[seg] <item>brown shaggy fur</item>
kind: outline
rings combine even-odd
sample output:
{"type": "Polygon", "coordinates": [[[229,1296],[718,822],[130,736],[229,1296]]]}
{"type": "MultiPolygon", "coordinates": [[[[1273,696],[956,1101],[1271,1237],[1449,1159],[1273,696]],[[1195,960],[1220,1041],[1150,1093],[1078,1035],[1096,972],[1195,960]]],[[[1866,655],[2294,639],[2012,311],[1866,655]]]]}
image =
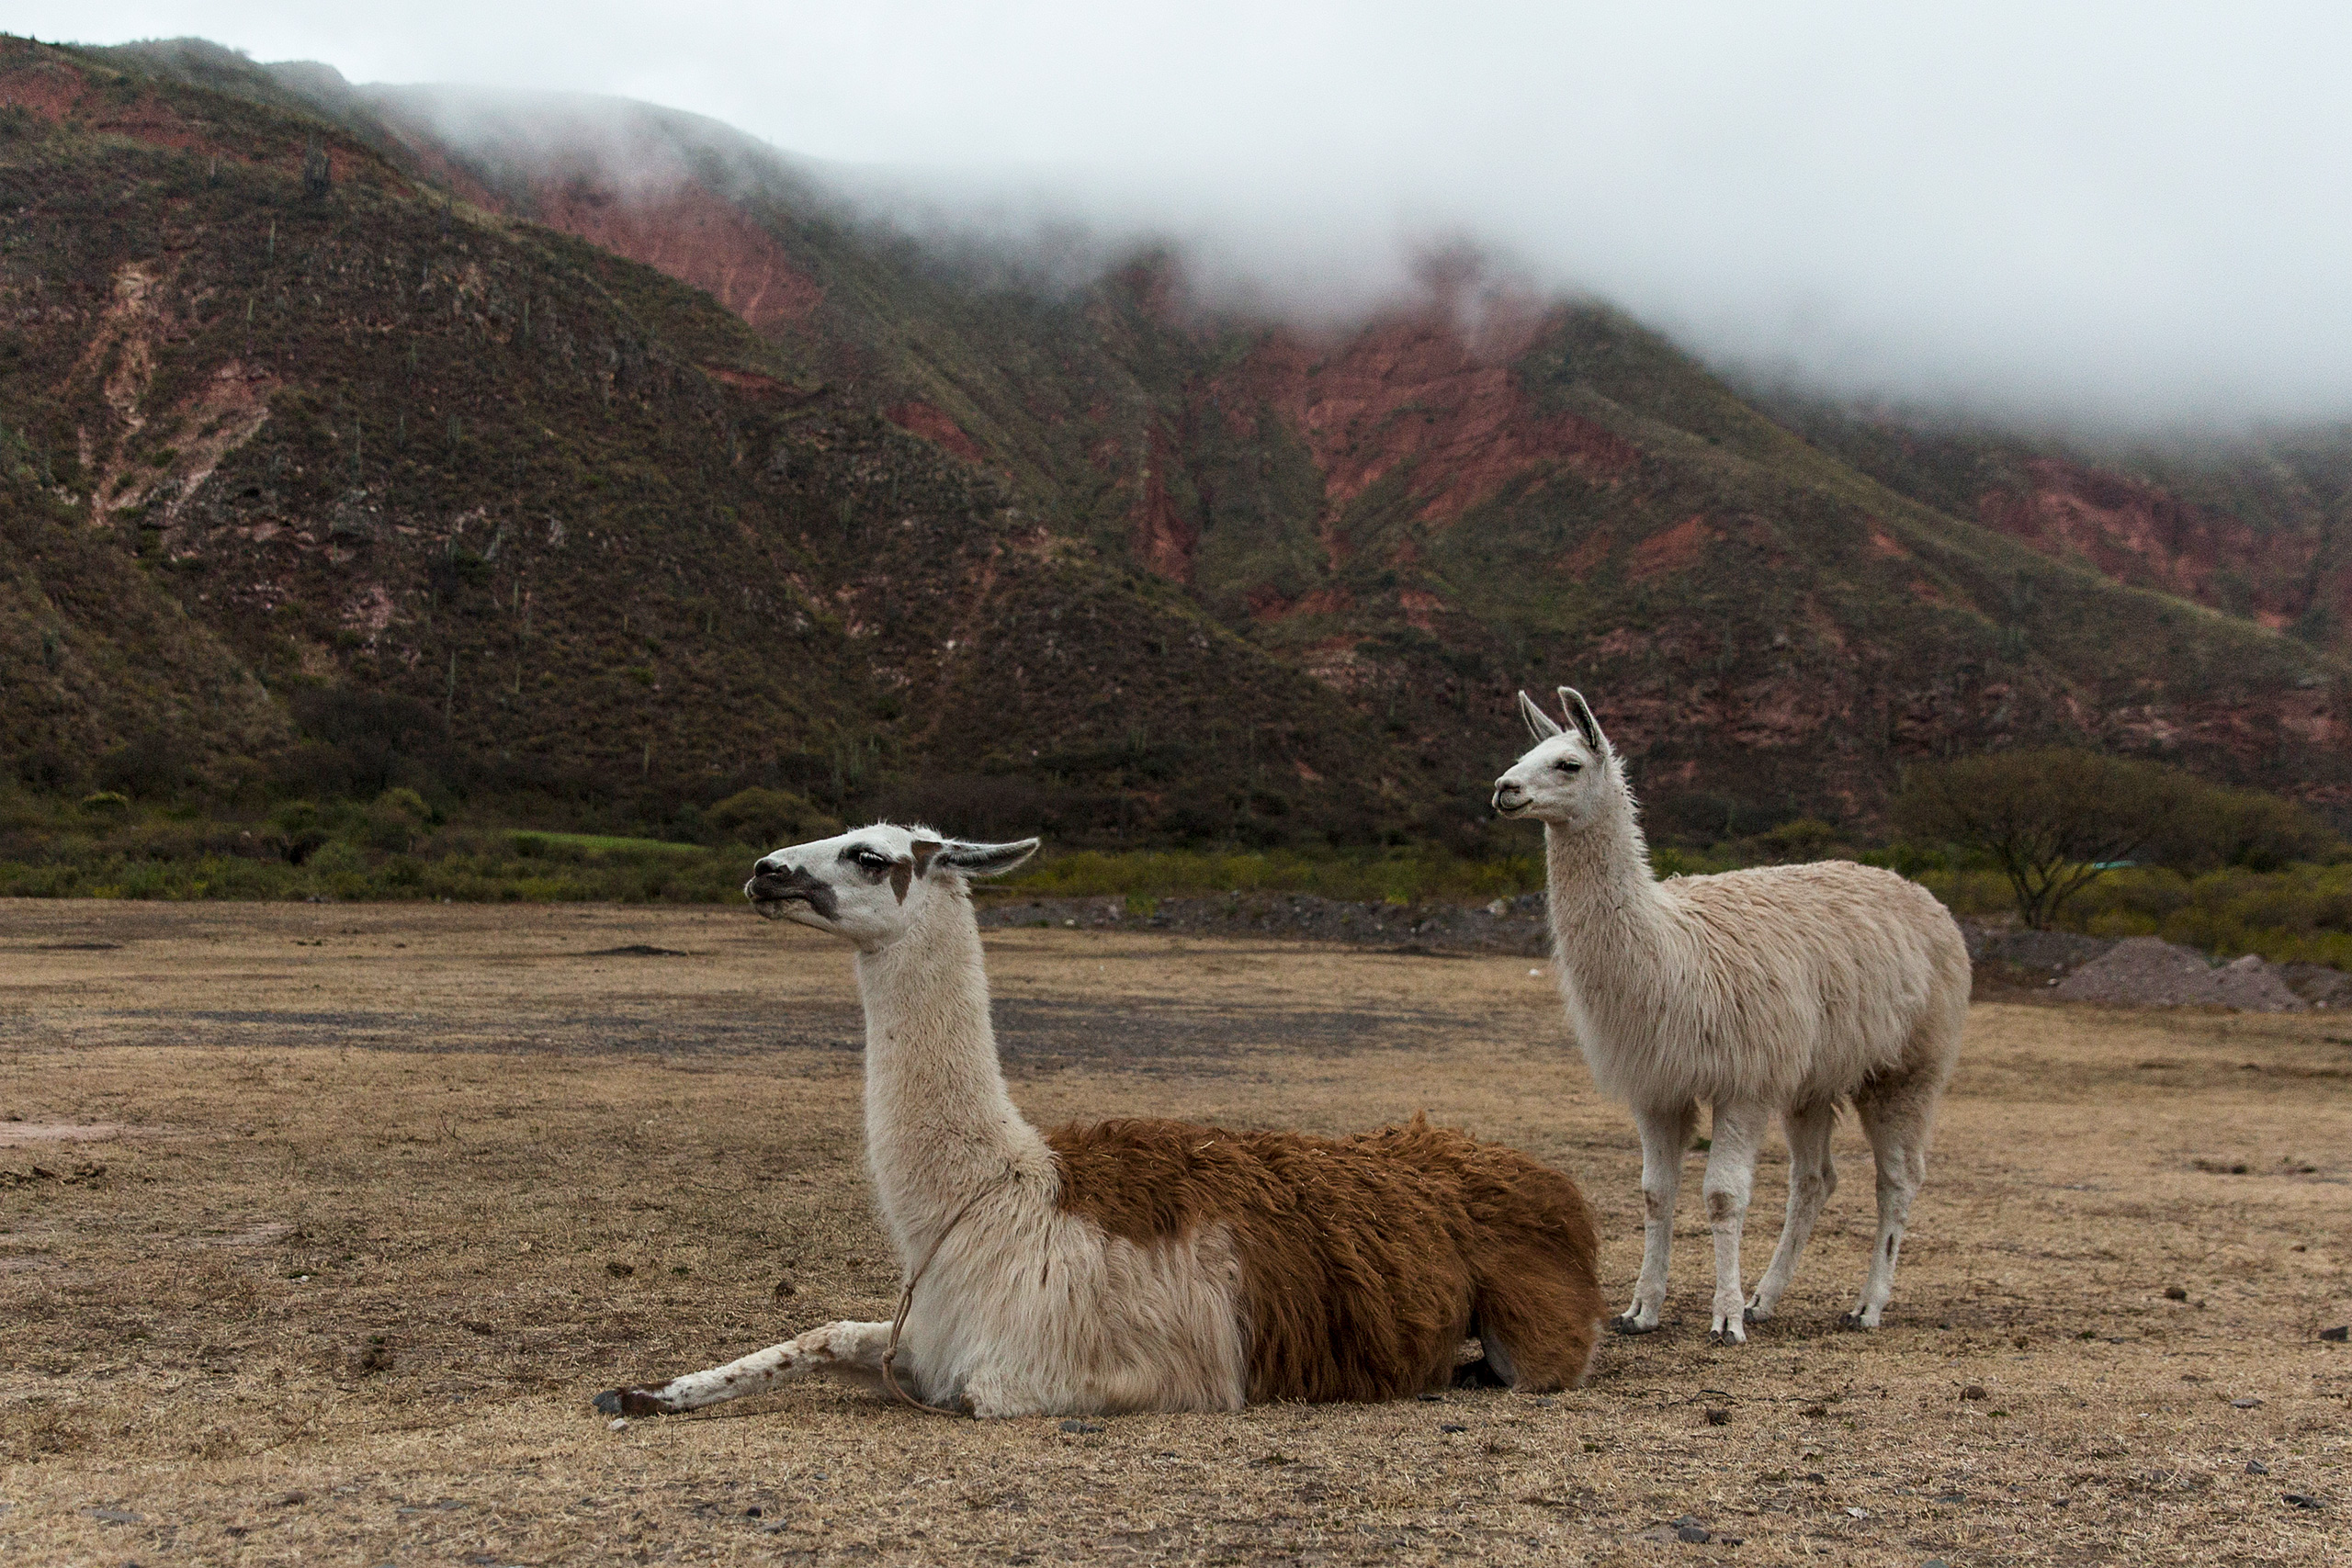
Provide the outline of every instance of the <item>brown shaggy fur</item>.
{"type": "Polygon", "coordinates": [[[1603,1309],[1596,1280],[1596,1233],[1588,1205],[1571,1179],[1517,1151],[1430,1125],[1419,1114],[1410,1123],[1337,1140],[1288,1132],[1242,1133],[1156,1119],[1120,1120],[1047,1132],[1061,1173],[1060,1206],[1135,1244],[1149,1246],[1215,1225],[1227,1229],[1242,1266],[1251,1400],[1381,1401],[1447,1385],[1461,1340],[1479,1337],[1494,1373],[1525,1393],[1573,1385],[1585,1372],[1603,1309]]]}

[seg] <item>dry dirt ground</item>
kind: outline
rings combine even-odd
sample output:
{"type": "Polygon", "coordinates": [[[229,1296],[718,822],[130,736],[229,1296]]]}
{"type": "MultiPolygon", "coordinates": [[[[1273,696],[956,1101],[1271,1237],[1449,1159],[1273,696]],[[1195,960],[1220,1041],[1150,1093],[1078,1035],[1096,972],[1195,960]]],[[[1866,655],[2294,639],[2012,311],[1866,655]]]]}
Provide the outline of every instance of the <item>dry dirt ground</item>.
{"type": "MultiPolygon", "coordinates": [[[[731,910],[0,903],[0,1563],[797,1562],[2317,1562],[2351,1561],[2352,1349],[2317,1337],[2352,1314],[2352,1046],[2342,1021],[1980,1004],[1884,1330],[1839,1334],[1867,1247],[1871,1182],[1850,1125],[1838,1137],[1845,1180],[1779,1320],[1740,1351],[1704,1343],[1710,1260],[1691,1182],[1667,1332],[1608,1342],[1588,1386],[1554,1399],[1482,1391],[1384,1406],[985,1425],[924,1416],[822,1382],[615,1433],[586,1404],[605,1385],[704,1366],[831,1318],[888,1316],[896,1279],[870,1217],[860,1160],[858,1024],[845,952],[731,910]],[[1684,1517],[1738,1544],[1675,1540],[1684,1517]]],[[[1625,1297],[1638,1259],[1637,1148],[1626,1116],[1593,1093],[1545,981],[1521,958],[1453,959],[1142,933],[1018,930],[988,939],[1015,1095],[1041,1121],[1136,1111],[1340,1133],[1426,1109],[1570,1169],[1602,1215],[1606,1289],[1625,1297]]],[[[1776,1147],[1759,1175],[1751,1276],[1776,1231],[1785,1167],[1776,1147]]]]}

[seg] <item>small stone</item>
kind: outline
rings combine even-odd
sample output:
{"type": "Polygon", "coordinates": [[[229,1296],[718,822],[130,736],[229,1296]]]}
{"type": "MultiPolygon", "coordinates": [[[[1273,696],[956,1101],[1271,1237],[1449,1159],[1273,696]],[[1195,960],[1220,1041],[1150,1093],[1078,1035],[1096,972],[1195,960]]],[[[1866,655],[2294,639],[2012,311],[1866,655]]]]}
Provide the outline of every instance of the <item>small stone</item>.
{"type": "Polygon", "coordinates": [[[1730,1425],[1731,1414],[1727,1408],[1709,1407],[1704,1412],[1704,1419],[1709,1426],[1721,1427],[1730,1425]]]}
{"type": "Polygon", "coordinates": [[[1867,1519],[1871,1517],[1866,1509],[1857,1506],[1849,1506],[1843,1510],[1849,1517],[1858,1520],[1867,1519]]]}
{"type": "Polygon", "coordinates": [[[2270,1474],[2269,1467],[2262,1461],[2256,1459],[2247,1461],[2245,1469],[2245,1473],[2258,1476],[2270,1474]]]}
{"type": "Polygon", "coordinates": [[[746,1508],[744,1517],[752,1518],[758,1518],[763,1517],[763,1509],[760,1506],[755,1505],[746,1508]]]}
{"type": "Polygon", "coordinates": [[[1988,1398],[1987,1390],[1981,1384],[1971,1383],[1963,1387],[1959,1397],[1964,1401],[1983,1401],[1988,1398]]]}
{"type": "Polygon", "coordinates": [[[2324,1506],[2318,1497],[2310,1495],[2296,1493],[2285,1493],[2281,1495],[2282,1501],[2297,1508],[2311,1511],[2320,1511],[2324,1506]]]}
{"type": "Polygon", "coordinates": [[[616,1432],[625,1431],[629,1427],[629,1421],[624,1417],[616,1417],[607,1424],[608,1430],[616,1432]]]}
{"type": "Polygon", "coordinates": [[[2166,1299],[2177,1302],[2187,1302],[2188,1292],[2185,1288],[2176,1285],[2165,1288],[2163,1293],[2166,1299]]]}
{"type": "Polygon", "coordinates": [[[1693,1525],[1679,1525],[1675,1529],[1676,1539],[1679,1541],[1691,1544],[1706,1544],[1713,1540],[1712,1532],[1703,1527],[1693,1525]]]}
{"type": "Polygon", "coordinates": [[[1102,1424],[1077,1418],[1068,1418],[1060,1422],[1059,1430],[1064,1433],[1079,1435],[1099,1433],[1103,1430],[1102,1424]]]}
{"type": "Polygon", "coordinates": [[[2260,1407],[2265,1402],[2258,1397],[2247,1396],[2230,1401],[2232,1407],[2242,1410],[2260,1407]]]}
{"type": "Polygon", "coordinates": [[[2342,1343],[2352,1341],[2352,1325],[2331,1327],[2322,1331],[2318,1337],[2322,1341],[2342,1343]]]}
{"type": "Polygon", "coordinates": [[[1444,1423],[1440,1426],[1439,1430],[1442,1434],[1457,1434],[1466,1432],[1468,1428],[1465,1425],[1454,1423],[1444,1423]]]}

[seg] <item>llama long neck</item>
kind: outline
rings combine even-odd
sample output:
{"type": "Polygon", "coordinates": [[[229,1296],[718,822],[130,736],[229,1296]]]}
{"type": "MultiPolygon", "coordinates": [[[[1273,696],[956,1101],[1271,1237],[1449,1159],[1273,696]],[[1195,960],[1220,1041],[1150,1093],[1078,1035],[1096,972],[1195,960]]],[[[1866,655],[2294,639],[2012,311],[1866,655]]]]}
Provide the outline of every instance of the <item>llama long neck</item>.
{"type": "Polygon", "coordinates": [[[1575,829],[1546,823],[1548,904],[1555,957],[1564,980],[1587,992],[1629,964],[1654,964],[1668,926],[1631,794],[1622,787],[1610,793],[1607,805],[1593,821],[1575,829]]]}
{"type": "Polygon", "coordinates": [[[1044,1142],[1011,1101],[996,1053],[980,942],[967,895],[959,885],[931,889],[922,916],[904,936],[880,950],[859,953],[855,965],[866,1021],[865,1102],[868,1159],[887,1222],[904,1262],[910,1266],[979,1190],[1044,1156],[1044,1142]]]}

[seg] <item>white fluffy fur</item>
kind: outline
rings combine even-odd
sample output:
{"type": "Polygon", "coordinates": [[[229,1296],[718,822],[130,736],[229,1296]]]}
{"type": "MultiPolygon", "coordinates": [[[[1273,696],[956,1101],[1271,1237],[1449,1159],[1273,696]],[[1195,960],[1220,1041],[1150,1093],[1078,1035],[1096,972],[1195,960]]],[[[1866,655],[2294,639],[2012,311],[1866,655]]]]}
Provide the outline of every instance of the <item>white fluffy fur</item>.
{"type": "Polygon", "coordinates": [[[1497,810],[1544,821],[1556,981],[1598,1086],[1633,1107],[1644,1146],[1645,1260],[1630,1308],[1611,1326],[1637,1334],[1659,1326],[1681,1168],[1702,1100],[1713,1107],[1712,1145],[1702,1188],[1715,1245],[1716,1281],[1711,1333],[1722,1342],[1744,1341],[1744,1325],[1770,1318],[1836,1180],[1828,1144],[1838,1103],[1852,1102],[1876,1156],[1879,1224],[1867,1280],[1848,1325],[1875,1328],[1888,1300],[1910,1205],[1922,1181],[1935,1111],[1959,1051],[1972,977],[1965,945],[1949,913],[1920,886],[1889,872],[1840,861],[1656,881],[1622,763],[1578,694],[1560,689],[1569,726],[1565,731],[1522,694],[1521,709],[1539,742],[1496,782],[1497,810]],[[1791,1148],[1791,1194],[1781,1242],[1752,1298],[1744,1296],[1738,1253],[1758,1143],[1772,1113],[1780,1114],[1791,1148]]]}
{"type": "MultiPolygon", "coordinates": [[[[1057,1209],[1058,1176],[1044,1139],[1010,1101],[995,1050],[978,932],[960,875],[933,874],[910,888],[904,935],[858,953],[857,974],[867,1019],[866,1117],[869,1162],[884,1220],[906,1270],[916,1266],[951,1219],[976,1199],[931,1264],[905,1328],[900,1361],[928,1404],[967,1399],[978,1415],[1240,1408],[1246,1382],[1235,1259],[1217,1246],[1146,1250],[1057,1209]]],[[[904,833],[881,828],[857,837],[904,833]]]]}
{"type": "MultiPolygon", "coordinates": [[[[1216,1226],[1186,1242],[1147,1248],[1110,1235],[1092,1221],[1059,1211],[1057,1167],[1043,1137],[1012,1104],[996,1055],[980,944],[964,875],[1011,869],[1035,845],[965,846],[920,829],[881,825],[766,856],[749,889],[763,910],[852,939],[866,1021],[865,1106],[869,1163],[881,1211],[904,1276],[925,1264],[892,1370],[902,1388],[926,1403],[989,1416],[1240,1409],[1247,1390],[1238,1262],[1216,1226]],[[763,879],[797,872],[831,889],[829,915],[805,898],[763,898],[763,879]]],[[[700,1407],[822,1370],[879,1383],[888,1323],[835,1322],[718,1368],[600,1399],[606,1410],[678,1411],[700,1407]]]]}

